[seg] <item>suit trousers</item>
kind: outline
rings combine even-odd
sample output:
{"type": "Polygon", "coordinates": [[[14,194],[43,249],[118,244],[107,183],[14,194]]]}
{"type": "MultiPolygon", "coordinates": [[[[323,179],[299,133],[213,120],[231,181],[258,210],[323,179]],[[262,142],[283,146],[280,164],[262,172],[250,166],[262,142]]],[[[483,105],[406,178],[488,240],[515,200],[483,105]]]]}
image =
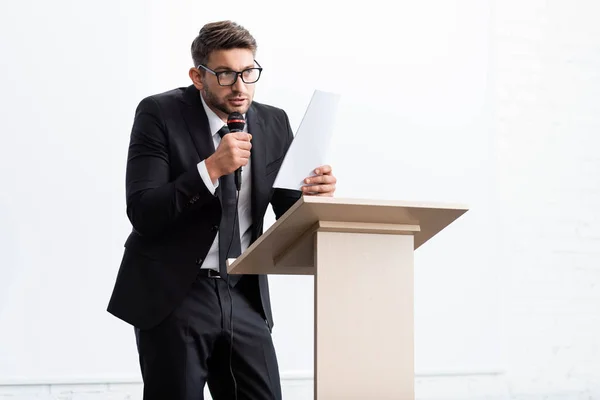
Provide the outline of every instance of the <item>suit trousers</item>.
{"type": "Polygon", "coordinates": [[[146,330],[135,329],[140,364],[144,385],[143,400],[202,400],[206,383],[214,400],[282,400],[278,364],[270,331],[266,321],[260,312],[260,301],[256,276],[245,276],[232,288],[225,279],[208,277],[200,274],[194,283],[189,293],[177,308],[157,326],[146,330]]]}

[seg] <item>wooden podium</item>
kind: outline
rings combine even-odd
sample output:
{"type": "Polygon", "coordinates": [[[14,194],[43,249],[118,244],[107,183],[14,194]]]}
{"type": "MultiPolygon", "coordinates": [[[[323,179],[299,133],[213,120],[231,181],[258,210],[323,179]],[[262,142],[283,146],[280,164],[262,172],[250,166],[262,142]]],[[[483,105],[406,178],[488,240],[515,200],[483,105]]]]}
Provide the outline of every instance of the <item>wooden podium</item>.
{"type": "Polygon", "coordinates": [[[320,400],[351,400],[355,399],[400,400],[414,400],[414,347],[413,254],[416,249],[467,211],[466,207],[393,201],[378,201],[307,196],[302,198],[292,207],[237,259],[228,261],[228,271],[233,274],[281,274],[314,275],[314,398],[320,400]]]}

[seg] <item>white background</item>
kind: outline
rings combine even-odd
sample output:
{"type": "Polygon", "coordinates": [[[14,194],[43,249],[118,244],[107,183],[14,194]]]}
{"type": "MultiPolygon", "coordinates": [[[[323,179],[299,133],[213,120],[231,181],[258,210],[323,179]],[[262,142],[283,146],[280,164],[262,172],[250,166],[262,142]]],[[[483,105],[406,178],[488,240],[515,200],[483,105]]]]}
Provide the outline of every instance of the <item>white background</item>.
{"type": "MultiPolygon", "coordinates": [[[[337,196],[467,203],[472,210],[416,253],[416,365],[418,373],[494,371],[503,368],[497,274],[503,269],[497,257],[493,141],[491,128],[493,77],[489,75],[491,5],[483,1],[399,2],[392,13],[387,2],[374,1],[355,7],[339,2],[264,3],[260,2],[124,1],[81,2],[62,0],[50,2],[32,1],[3,2],[0,9],[2,64],[0,101],[2,142],[0,153],[2,187],[0,209],[0,381],[4,383],[35,382],[116,381],[140,378],[132,328],[105,312],[130,226],[125,215],[124,177],[127,146],[135,106],[144,96],[189,84],[190,44],[204,22],[228,18],[239,21],[253,33],[259,44],[257,59],[265,69],[257,88],[256,100],[285,108],[296,131],[314,88],[341,93],[342,97],[331,158],[339,183],[337,196]]],[[[312,371],[312,279],[308,277],[272,277],[272,297],[276,322],[274,337],[283,373],[312,371]]],[[[390,338],[373,326],[373,339],[384,344],[390,338]]],[[[377,265],[365,265],[365,273],[375,272],[377,265]]]]}

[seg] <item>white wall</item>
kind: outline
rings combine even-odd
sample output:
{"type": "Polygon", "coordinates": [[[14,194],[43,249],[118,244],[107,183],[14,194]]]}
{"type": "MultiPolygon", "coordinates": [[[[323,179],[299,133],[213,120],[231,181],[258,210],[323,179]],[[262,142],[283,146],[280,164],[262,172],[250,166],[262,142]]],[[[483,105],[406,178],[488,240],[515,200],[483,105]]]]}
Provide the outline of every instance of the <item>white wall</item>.
{"type": "Polygon", "coordinates": [[[598,155],[600,122],[600,27],[597,20],[600,13],[600,3],[593,1],[499,1],[494,4],[496,108],[494,125],[496,133],[498,169],[498,196],[503,239],[499,244],[503,254],[504,322],[507,346],[507,381],[510,392],[525,398],[573,399],[600,399],[600,212],[598,207],[600,196],[600,159],[598,155]]]}
{"type": "MultiPolygon", "coordinates": [[[[339,196],[455,201],[470,203],[472,211],[417,253],[417,393],[420,399],[571,399],[600,397],[598,279],[598,212],[592,208],[599,193],[595,177],[600,165],[593,146],[600,117],[598,112],[600,39],[594,17],[599,11],[593,2],[402,2],[398,12],[383,12],[386,3],[371,2],[369,9],[343,9],[332,3],[298,3],[291,12],[295,18],[265,18],[260,2],[253,11],[231,8],[228,14],[196,2],[106,2],[87,4],[64,1],[4,4],[0,5],[1,46],[5,63],[0,74],[3,144],[1,151],[3,189],[1,193],[0,348],[0,385],[0,397],[50,399],[136,399],[140,384],[116,384],[139,380],[131,329],[104,312],[129,225],[124,215],[123,170],[134,105],[146,94],[188,84],[189,44],[200,25],[210,19],[233,18],[247,26],[259,40],[259,60],[266,68],[256,99],[286,108],[296,128],[314,87],[339,91],[344,97],[332,158],[340,181],[339,196]],[[389,68],[389,84],[374,86],[370,70],[389,68]],[[394,114],[399,126],[391,130],[380,116],[394,114]],[[312,17],[308,30],[302,17],[312,17]]],[[[310,398],[312,291],[310,278],[274,277],[273,296],[277,325],[274,336],[279,353],[286,399],[310,398]]]]}

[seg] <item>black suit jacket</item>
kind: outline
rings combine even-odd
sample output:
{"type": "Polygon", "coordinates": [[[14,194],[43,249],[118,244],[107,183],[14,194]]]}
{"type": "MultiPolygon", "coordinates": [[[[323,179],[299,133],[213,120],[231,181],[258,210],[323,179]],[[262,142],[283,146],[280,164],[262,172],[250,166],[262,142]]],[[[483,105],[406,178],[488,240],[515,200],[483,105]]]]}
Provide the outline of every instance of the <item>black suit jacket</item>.
{"type": "MultiPolygon", "coordinates": [[[[199,174],[197,164],[215,151],[208,121],[196,87],[190,86],[147,97],[141,101],[137,108],[131,134],[126,171],[126,192],[127,214],[133,228],[125,244],[125,250],[108,308],[111,314],[141,329],[154,327],[173,310],[183,298],[197,276],[200,267],[214,240],[221,217],[221,206],[218,198],[210,193],[199,174]]],[[[283,110],[270,106],[253,102],[246,115],[249,133],[253,135],[251,155],[252,211],[252,242],[263,233],[263,218],[270,202],[277,219],[300,198],[301,192],[271,188],[293,136],[287,115],[283,110]]],[[[273,325],[267,278],[259,275],[258,280],[263,315],[271,329],[273,325]]]]}

